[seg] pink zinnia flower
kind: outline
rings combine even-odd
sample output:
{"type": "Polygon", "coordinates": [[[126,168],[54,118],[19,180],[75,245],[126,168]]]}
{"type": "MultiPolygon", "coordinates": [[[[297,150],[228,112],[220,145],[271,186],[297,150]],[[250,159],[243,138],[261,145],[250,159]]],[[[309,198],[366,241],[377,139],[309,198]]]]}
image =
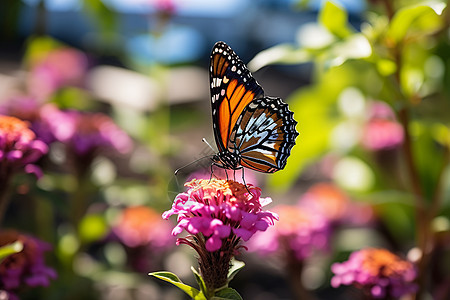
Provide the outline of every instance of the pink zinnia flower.
{"type": "Polygon", "coordinates": [[[397,299],[406,294],[414,293],[417,289],[417,285],[414,283],[417,273],[415,266],[410,262],[402,259],[388,250],[384,249],[368,248],[351,253],[349,260],[342,263],[334,263],[330,268],[335,275],[331,280],[331,285],[336,288],[342,285],[353,285],[360,288],[375,299],[381,299],[391,297],[397,299]]]}
{"type": "Polygon", "coordinates": [[[23,170],[28,173],[36,174],[39,178],[41,171],[39,167],[33,164],[35,162],[45,154],[47,153],[48,149],[47,145],[41,141],[36,139],[36,137],[32,130],[30,130],[28,123],[11,116],[0,116],[0,180],[3,182],[7,181],[13,173],[23,170]]]}
{"type": "Polygon", "coordinates": [[[329,222],[325,217],[312,211],[306,210],[298,206],[280,205],[273,209],[279,215],[279,220],[275,225],[264,232],[256,234],[249,245],[249,249],[257,252],[263,255],[274,254],[280,255],[285,261],[290,261],[291,257],[298,261],[303,261],[317,251],[326,251],[329,247],[330,233],[329,222]]]}
{"type": "Polygon", "coordinates": [[[0,247],[18,241],[23,242],[23,251],[10,255],[0,263],[0,290],[5,290],[13,300],[16,293],[20,288],[27,286],[31,287],[46,286],[50,285],[50,279],[54,279],[58,276],[55,270],[45,265],[44,256],[44,252],[51,250],[50,245],[33,237],[29,236],[10,230],[0,231],[0,247]]]}
{"type": "Polygon", "coordinates": [[[171,233],[176,236],[186,229],[192,236],[177,239],[177,244],[186,244],[194,248],[199,255],[199,262],[200,272],[205,280],[208,290],[214,290],[223,286],[226,282],[231,259],[241,246],[240,240],[248,241],[257,231],[264,231],[278,219],[277,215],[268,211],[263,211],[262,207],[270,203],[271,198],[260,198],[262,190],[251,185],[246,186],[237,182],[214,179],[209,180],[195,179],[185,184],[188,188],[187,192],[179,194],[175,199],[171,210],[165,212],[162,217],[167,220],[171,215],[178,214],[178,224],[171,233]]]}

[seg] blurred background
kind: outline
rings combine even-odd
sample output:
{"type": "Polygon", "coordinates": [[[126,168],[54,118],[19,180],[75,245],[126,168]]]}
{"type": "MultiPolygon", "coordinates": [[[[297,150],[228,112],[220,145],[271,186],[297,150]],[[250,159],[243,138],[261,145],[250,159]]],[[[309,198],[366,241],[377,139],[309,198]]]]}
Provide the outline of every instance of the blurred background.
{"type": "MultiPolygon", "coordinates": [[[[269,175],[245,170],[246,180],[262,188],[264,196],[272,198],[271,211],[278,205],[299,205],[305,209],[320,213],[320,217],[305,216],[298,222],[311,240],[317,233],[323,241],[315,245],[312,241],[298,266],[299,277],[288,270],[279,252],[261,261],[257,243],[237,256],[247,264],[231,284],[245,299],[298,299],[299,292],[303,299],[363,299],[365,295],[351,288],[330,288],[331,263],[346,259],[351,252],[368,246],[389,248],[395,252],[414,256],[415,238],[414,210],[400,153],[404,134],[395,112],[395,94],[385,79],[395,73],[395,61],[373,45],[387,45],[379,40],[388,23],[383,1],[339,0],[328,16],[323,13],[326,1],[315,0],[2,0],[0,4],[0,113],[29,121],[37,137],[49,144],[49,153],[38,162],[44,173],[40,179],[21,174],[15,177],[9,206],[2,226],[34,236],[47,243],[46,264],[59,274],[45,287],[25,288],[15,291],[24,299],[187,299],[183,293],[170,285],[147,276],[148,272],[166,270],[176,273],[184,282],[195,284],[189,267],[196,264],[193,251],[184,246],[175,246],[175,238],[169,236],[176,220],[162,220],[161,213],[170,208],[174,198],[189,178],[209,178],[210,163],[207,158],[183,169],[174,177],[174,170],[212,153],[202,138],[213,144],[208,72],[210,51],[215,42],[222,40],[229,44],[250,68],[267,95],[283,97],[294,112],[300,134],[285,170],[269,175]],[[326,218],[326,229],[314,224],[326,218]]],[[[420,163],[425,190],[431,190],[441,181],[443,209],[435,216],[433,225],[443,237],[440,249],[448,261],[449,204],[448,171],[444,150],[449,118],[448,83],[449,49],[447,24],[442,34],[417,40],[403,60],[409,67],[403,88],[409,99],[418,99],[419,110],[435,126],[431,134],[423,136],[425,123],[416,122],[414,134],[428,143],[422,143],[420,163]]],[[[449,270],[438,270],[439,283],[448,280],[449,270]]],[[[397,1],[397,9],[422,1],[397,1]]],[[[441,9],[436,8],[436,15],[441,16],[445,5],[441,9]]]]}

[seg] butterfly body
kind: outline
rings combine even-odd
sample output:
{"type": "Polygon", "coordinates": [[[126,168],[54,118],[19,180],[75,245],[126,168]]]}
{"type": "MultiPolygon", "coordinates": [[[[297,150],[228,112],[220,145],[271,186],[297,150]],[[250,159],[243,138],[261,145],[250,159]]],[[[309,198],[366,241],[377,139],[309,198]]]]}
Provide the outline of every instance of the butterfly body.
{"type": "Polygon", "coordinates": [[[293,118],[293,113],[288,109],[288,105],[279,98],[265,96],[262,87],[258,84],[244,64],[230,47],[223,42],[217,42],[212,50],[210,70],[211,96],[213,127],[216,143],[219,151],[213,158],[214,163],[223,168],[236,170],[245,167],[265,173],[272,173],[284,168],[291,149],[295,144],[295,140],[298,135],[295,127],[297,123],[293,118]]]}

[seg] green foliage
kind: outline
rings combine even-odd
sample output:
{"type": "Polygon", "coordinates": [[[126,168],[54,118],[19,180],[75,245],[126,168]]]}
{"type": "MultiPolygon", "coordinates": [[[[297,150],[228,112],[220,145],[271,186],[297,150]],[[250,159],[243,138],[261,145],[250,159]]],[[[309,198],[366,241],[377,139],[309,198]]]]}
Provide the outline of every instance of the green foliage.
{"type": "Polygon", "coordinates": [[[434,9],[430,6],[424,5],[410,5],[412,6],[407,6],[399,10],[394,16],[390,24],[386,34],[387,39],[395,44],[407,42],[413,42],[422,36],[430,34],[442,28],[443,22],[444,20],[438,15],[443,11],[438,7],[434,9]]]}
{"type": "MultiPolygon", "coordinates": [[[[191,270],[193,273],[200,290],[194,288],[182,283],[180,279],[174,274],[169,272],[157,272],[149,273],[149,275],[160,279],[170,283],[176,286],[182,290],[187,294],[193,299],[200,300],[204,299],[223,300],[227,299],[230,300],[241,300],[242,298],[237,291],[227,286],[225,286],[215,291],[209,291],[206,286],[204,280],[199,273],[195,268],[191,267],[191,270]]],[[[230,282],[235,276],[245,265],[243,262],[233,259],[228,274],[228,282],[230,282]]]]}
{"type": "Polygon", "coordinates": [[[320,12],[318,20],[321,24],[329,30],[333,34],[340,38],[345,38],[351,35],[353,30],[348,26],[348,17],[347,12],[343,8],[336,4],[330,1],[327,1],[320,12]]]}

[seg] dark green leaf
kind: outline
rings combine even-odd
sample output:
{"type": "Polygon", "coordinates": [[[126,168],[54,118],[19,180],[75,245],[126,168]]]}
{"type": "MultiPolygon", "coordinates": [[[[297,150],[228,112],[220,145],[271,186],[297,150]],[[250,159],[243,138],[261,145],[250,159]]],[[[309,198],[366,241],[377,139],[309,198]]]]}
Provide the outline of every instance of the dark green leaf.
{"type": "Polygon", "coordinates": [[[216,292],[214,297],[211,299],[216,300],[242,300],[242,298],[237,291],[231,288],[225,288],[216,292]]]}

